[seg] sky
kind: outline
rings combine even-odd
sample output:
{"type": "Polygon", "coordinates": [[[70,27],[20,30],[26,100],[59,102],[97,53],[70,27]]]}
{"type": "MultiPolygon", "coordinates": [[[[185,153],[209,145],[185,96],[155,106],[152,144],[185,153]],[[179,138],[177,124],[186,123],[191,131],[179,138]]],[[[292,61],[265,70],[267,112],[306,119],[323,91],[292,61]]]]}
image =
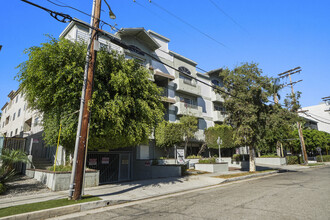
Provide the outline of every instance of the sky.
{"type": "MultiPolygon", "coordinates": [[[[227,67],[231,69],[245,62],[251,62],[258,63],[264,75],[275,77],[280,73],[299,66],[303,71],[292,76],[293,81],[304,80],[294,86],[294,90],[302,92],[300,102],[303,107],[320,104],[322,97],[330,96],[330,77],[328,65],[330,61],[330,1],[326,0],[235,0],[162,0],[135,0],[107,0],[116,16],[115,21],[109,18],[107,5],[102,1],[101,19],[118,28],[143,27],[147,30],[152,30],[170,39],[169,49],[197,62],[199,68],[208,71],[222,67],[227,67]]],[[[0,55],[0,108],[9,100],[7,96],[11,90],[16,90],[19,86],[19,82],[14,79],[18,72],[17,66],[29,58],[23,53],[25,49],[35,46],[47,41],[45,34],[49,34],[57,38],[68,24],[59,22],[50,16],[47,12],[18,0],[2,1],[0,12],[0,45],[3,45],[0,55]]],[[[54,11],[61,12],[90,23],[89,17],[68,7],[59,7],[46,0],[30,0],[33,2],[54,11]]],[[[92,0],[50,0],[55,3],[76,8],[91,15],[92,5],[92,0]]],[[[290,92],[290,88],[284,88],[280,95],[282,103],[286,93],[290,92]]],[[[105,25],[101,29],[111,32],[110,28],[105,25]]],[[[281,82],[286,83],[287,79],[281,82]]]]}

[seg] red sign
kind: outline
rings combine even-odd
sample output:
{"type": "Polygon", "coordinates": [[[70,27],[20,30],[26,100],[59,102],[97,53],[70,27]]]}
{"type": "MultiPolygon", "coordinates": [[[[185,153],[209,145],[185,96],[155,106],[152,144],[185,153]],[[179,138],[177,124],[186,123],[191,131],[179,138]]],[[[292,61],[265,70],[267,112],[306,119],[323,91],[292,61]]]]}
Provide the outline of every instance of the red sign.
{"type": "Polygon", "coordinates": [[[102,157],[101,163],[104,164],[109,164],[109,157],[102,157]]]}
{"type": "Polygon", "coordinates": [[[97,165],[97,158],[89,158],[89,164],[90,166],[97,165]]]}

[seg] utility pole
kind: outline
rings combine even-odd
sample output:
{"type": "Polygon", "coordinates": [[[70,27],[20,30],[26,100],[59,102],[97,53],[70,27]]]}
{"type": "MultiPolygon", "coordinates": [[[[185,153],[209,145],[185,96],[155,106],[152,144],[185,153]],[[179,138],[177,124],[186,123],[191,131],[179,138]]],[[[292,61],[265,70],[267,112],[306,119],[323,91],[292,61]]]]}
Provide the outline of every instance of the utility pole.
{"type": "MultiPolygon", "coordinates": [[[[82,100],[83,106],[83,110],[81,114],[82,117],[81,122],[81,126],[79,129],[79,122],[78,125],[78,129],[77,134],[80,130],[79,142],[77,152],[75,152],[76,158],[74,162],[76,167],[74,175],[74,190],[72,199],[76,200],[81,199],[81,195],[83,182],[83,178],[85,158],[85,153],[87,150],[87,138],[89,125],[90,110],[88,104],[91,99],[92,95],[92,90],[94,74],[94,68],[96,57],[96,52],[94,49],[94,41],[97,37],[97,31],[93,28],[90,40],[90,45],[88,53],[90,54],[88,61],[88,69],[87,74],[86,89],[84,95],[84,100],[82,100]]],[[[99,29],[101,4],[101,0],[94,0],[94,8],[92,20],[92,26],[97,29],[99,29]]]]}
{"type": "MultiPolygon", "coordinates": [[[[292,97],[294,100],[294,102],[296,102],[295,97],[293,86],[295,84],[302,81],[303,80],[295,81],[297,82],[292,82],[291,75],[301,72],[301,67],[297,67],[295,68],[282,73],[278,74],[279,78],[289,77],[290,83],[286,85],[290,85],[291,87],[291,91],[292,97]]],[[[302,130],[300,122],[297,122],[298,132],[301,145],[302,155],[303,153],[304,164],[307,165],[308,163],[308,159],[305,144],[302,130]]]]}

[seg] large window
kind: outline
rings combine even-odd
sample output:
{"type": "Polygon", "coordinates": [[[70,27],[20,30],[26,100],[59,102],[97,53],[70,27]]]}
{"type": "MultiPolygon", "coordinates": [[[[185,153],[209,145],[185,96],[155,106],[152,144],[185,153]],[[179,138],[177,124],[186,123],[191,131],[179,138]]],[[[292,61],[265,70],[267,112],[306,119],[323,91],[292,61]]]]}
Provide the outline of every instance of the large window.
{"type": "Polygon", "coordinates": [[[218,103],[220,104],[214,104],[214,111],[219,111],[224,114],[225,114],[225,106],[224,108],[223,103],[218,103]]]}
{"type": "Polygon", "coordinates": [[[186,103],[185,104],[185,106],[189,108],[197,108],[197,100],[193,98],[191,98],[180,96],[180,102],[186,103]]]}
{"type": "Polygon", "coordinates": [[[18,110],[17,118],[20,117],[21,111],[21,109],[18,110]]]}

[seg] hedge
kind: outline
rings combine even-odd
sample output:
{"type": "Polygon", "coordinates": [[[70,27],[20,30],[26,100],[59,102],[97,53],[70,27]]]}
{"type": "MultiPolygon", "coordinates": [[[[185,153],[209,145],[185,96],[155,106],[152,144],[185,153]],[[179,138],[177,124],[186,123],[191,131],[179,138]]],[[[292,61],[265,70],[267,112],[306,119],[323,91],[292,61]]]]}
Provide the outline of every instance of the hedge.
{"type": "MultiPolygon", "coordinates": [[[[330,162],[330,155],[322,155],[323,159],[323,162],[330,162]]],[[[317,162],[322,162],[321,157],[319,154],[316,158],[317,160],[317,162]]]]}
{"type": "Polygon", "coordinates": [[[264,155],[261,155],[260,158],[279,158],[279,156],[275,154],[268,154],[264,155]]]}
{"type": "Polygon", "coordinates": [[[302,164],[303,162],[303,158],[298,156],[286,156],[287,163],[288,165],[297,164],[302,164]]]}
{"type": "Polygon", "coordinates": [[[0,183],[0,195],[4,193],[6,190],[6,188],[4,184],[0,183]]]}
{"type": "Polygon", "coordinates": [[[200,158],[199,163],[204,164],[215,164],[216,162],[216,158],[210,158],[206,159],[201,159],[200,158]]]}

